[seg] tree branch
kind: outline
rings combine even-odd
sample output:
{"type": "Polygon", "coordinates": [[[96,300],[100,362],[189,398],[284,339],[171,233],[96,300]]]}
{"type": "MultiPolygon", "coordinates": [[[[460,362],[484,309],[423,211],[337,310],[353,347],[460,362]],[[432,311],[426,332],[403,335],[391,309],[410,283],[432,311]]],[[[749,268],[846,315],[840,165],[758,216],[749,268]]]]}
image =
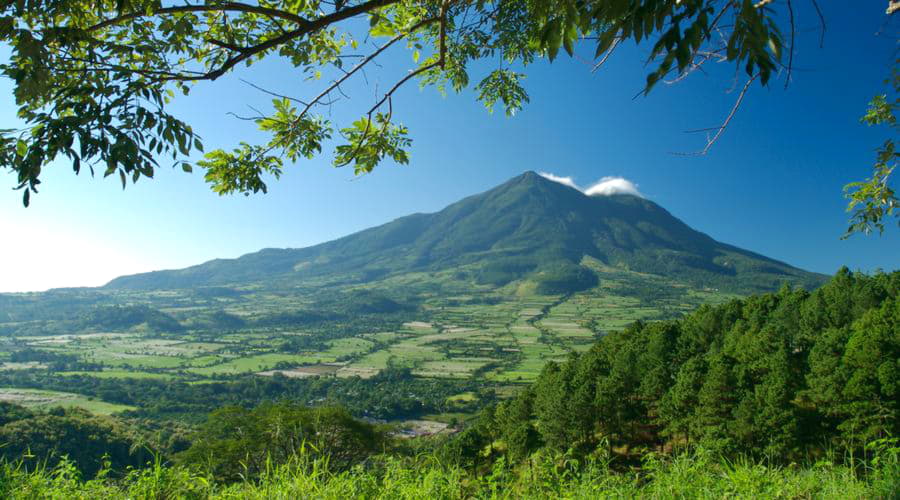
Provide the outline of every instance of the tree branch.
{"type": "Polygon", "coordinates": [[[411,72],[401,79],[372,106],[367,113],[366,127],[360,140],[353,153],[343,163],[335,165],[337,167],[342,167],[347,165],[355,158],[368,136],[370,130],[372,119],[372,114],[387,101],[390,107],[390,111],[384,127],[388,126],[393,112],[392,107],[392,95],[403,85],[411,79],[420,74],[437,67],[444,68],[446,59],[446,32],[447,12],[453,0],[447,0],[442,4],[440,16],[440,34],[439,39],[440,41],[439,56],[437,60],[431,63],[421,67],[411,72]]]}
{"type": "Polygon", "coordinates": [[[787,68],[787,72],[785,84],[785,89],[787,89],[790,83],[793,67],[793,62],[795,39],[795,29],[794,12],[791,0],[787,0],[787,6],[789,15],[790,33],[790,43],[789,58],[787,68]]]}
{"type": "Polygon", "coordinates": [[[825,18],[818,4],[817,0],[811,0],[813,6],[819,18],[820,23],[821,27],[820,44],[821,49],[824,45],[825,34],[827,28],[825,18]]]}
{"type": "Polygon", "coordinates": [[[323,28],[333,23],[342,21],[360,14],[395,3],[400,0],[370,0],[370,1],[309,21],[303,26],[253,46],[240,49],[238,54],[226,60],[218,69],[210,71],[202,75],[163,79],[168,80],[188,81],[215,80],[238,64],[255,55],[283,44],[293,39],[310,33],[323,28]]]}
{"type": "Polygon", "coordinates": [[[747,80],[739,94],[731,110],[728,115],[720,126],[706,129],[701,129],[696,131],[717,130],[716,134],[711,138],[707,140],[707,143],[703,150],[691,153],[671,153],[680,156],[702,156],[708,153],[713,144],[719,139],[735,115],[751,85],[759,75],[757,73],[747,80]]]}
{"type": "Polygon", "coordinates": [[[118,24],[142,17],[150,17],[160,15],[194,12],[241,12],[261,14],[270,17],[284,19],[302,25],[311,22],[304,17],[286,11],[259,6],[233,2],[223,2],[223,3],[203,5],[190,5],[167,7],[152,10],[148,13],[144,11],[125,14],[103,21],[86,29],[90,32],[95,31],[118,24]]]}
{"type": "Polygon", "coordinates": [[[346,72],[342,77],[335,81],[307,104],[303,110],[299,115],[298,119],[301,119],[309,111],[311,107],[317,103],[331,92],[337,88],[354,74],[378,56],[385,50],[398,41],[403,39],[410,34],[427,25],[439,20],[439,18],[430,18],[421,21],[410,28],[407,32],[399,34],[367,56],[350,70],[346,72]]]}
{"type": "Polygon", "coordinates": [[[598,71],[606,62],[609,59],[616,48],[620,43],[622,41],[622,37],[616,36],[609,48],[604,55],[604,57],[592,67],[591,72],[594,73],[598,71]]]}

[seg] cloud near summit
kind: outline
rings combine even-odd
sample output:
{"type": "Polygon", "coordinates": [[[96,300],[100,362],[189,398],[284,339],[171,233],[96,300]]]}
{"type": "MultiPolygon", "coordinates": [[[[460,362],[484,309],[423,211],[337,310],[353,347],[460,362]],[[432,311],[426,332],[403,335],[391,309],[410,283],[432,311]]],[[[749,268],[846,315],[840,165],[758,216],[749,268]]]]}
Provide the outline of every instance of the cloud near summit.
{"type": "Polygon", "coordinates": [[[638,189],[636,184],[622,177],[609,176],[601,178],[599,181],[586,188],[582,188],[577,185],[572,177],[565,177],[546,172],[539,172],[539,175],[547,179],[582,191],[585,195],[592,196],[607,196],[619,194],[628,194],[644,198],[644,196],[638,189]]]}
{"type": "Polygon", "coordinates": [[[551,173],[543,172],[539,172],[539,175],[549,180],[571,187],[575,189],[581,190],[574,181],[572,177],[565,177],[557,176],[551,173]]]}

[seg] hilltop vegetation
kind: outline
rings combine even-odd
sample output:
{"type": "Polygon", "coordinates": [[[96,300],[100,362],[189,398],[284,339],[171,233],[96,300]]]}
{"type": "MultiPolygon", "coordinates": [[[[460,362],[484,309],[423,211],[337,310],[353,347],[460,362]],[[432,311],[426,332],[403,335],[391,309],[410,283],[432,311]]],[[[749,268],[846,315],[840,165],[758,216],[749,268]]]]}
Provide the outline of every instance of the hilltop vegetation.
{"type": "MultiPolygon", "coordinates": [[[[267,381],[274,393],[262,393],[256,409],[231,405],[211,413],[202,425],[172,428],[133,419],[90,417],[76,412],[44,414],[8,406],[0,437],[47,425],[105,425],[107,429],[129,428],[133,443],[164,428],[168,447],[158,440],[154,452],[170,462],[128,472],[128,466],[142,457],[120,454],[95,481],[82,482],[77,471],[90,478],[100,463],[84,453],[112,445],[97,442],[60,461],[65,448],[45,449],[55,470],[14,462],[24,456],[21,444],[3,449],[8,463],[0,467],[9,498],[42,494],[127,496],[131,495],[192,496],[205,498],[314,496],[328,499],[346,496],[419,498],[429,495],[445,498],[570,496],[587,498],[641,495],[830,497],[835,498],[891,498],[900,493],[900,448],[894,438],[900,430],[898,401],[900,345],[900,272],[867,276],[843,270],[822,288],[812,292],[785,286],[780,291],[703,307],[681,319],[639,322],[605,336],[586,350],[547,364],[533,383],[521,388],[514,396],[487,407],[455,433],[411,441],[397,440],[395,427],[363,422],[321,400],[264,402],[285,395],[288,379],[267,381]]],[[[421,390],[409,369],[392,368],[380,376],[367,380],[322,379],[321,384],[363,383],[347,394],[361,395],[379,387],[398,392],[421,390]]],[[[460,397],[444,397],[449,405],[475,398],[490,403],[488,395],[460,385],[460,397]]],[[[220,389],[205,383],[205,395],[221,405],[220,389]]],[[[245,394],[260,384],[237,381],[245,394]]],[[[158,386],[162,389],[189,388],[189,384],[158,386]]],[[[66,429],[58,435],[80,436],[66,429]]],[[[171,404],[185,396],[173,393],[171,404]]]]}
{"type": "Polygon", "coordinates": [[[502,441],[509,457],[520,461],[539,449],[592,451],[599,446],[625,449],[629,453],[696,446],[730,457],[740,455],[786,463],[822,453],[828,446],[865,456],[866,443],[900,434],[900,272],[873,276],[855,275],[844,269],[823,287],[811,293],[785,287],[777,293],[755,296],[713,307],[705,306],[677,321],[637,322],[622,331],[611,333],[586,352],[572,355],[563,363],[548,362],[534,384],[488,411],[459,437],[459,456],[474,463],[481,460],[481,448],[502,441]]]}

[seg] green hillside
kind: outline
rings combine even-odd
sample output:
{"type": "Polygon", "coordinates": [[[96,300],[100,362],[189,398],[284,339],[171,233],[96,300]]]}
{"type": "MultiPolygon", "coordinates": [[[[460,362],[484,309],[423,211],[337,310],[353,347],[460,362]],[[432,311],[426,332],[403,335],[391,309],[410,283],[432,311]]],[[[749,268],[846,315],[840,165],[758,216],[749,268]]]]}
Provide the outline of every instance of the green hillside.
{"type": "Polygon", "coordinates": [[[489,191],[464,199],[435,214],[418,214],[308,249],[265,250],[233,260],[218,260],[190,268],[122,277],[105,287],[52,290],[44,293],[0,294],[0,382],[10,388],[75,393],[130,407],[142,415],[190,420],[225,403],[256,404],[278,393],[312,401],[328,398],[357,412],[390,420],[467,418],[471,411],[537,378],[545,364],[587,350],[600,338],[634,322],[677,318],[705,304],[721,304],[755,290],[773,291],[785,283],[812,290],[823,277],[720,243],[690,228],[651,201],[628,195],[592,197],[529,172],[489,191]],[[399,384],[416,390],[389,394],[399,384]]]}
{"type": "Polygon", "coordinates": [[[472,280],[499,285],[522,279],[563,282],[575,290],[593,287],[597,282],[579,275],[578,264],[587,256],[609,267],[678,279],[700,287],[713,287],[740,293],[773,290],[785,281],[811,288],[823,282],[822,276],[719,242],[691,228],[651,201],[631,195],[588,196],[573,188],[546,179],[533,172],[527,172],[491,190],[459,201],[436,213],[411,215],[334,241],[302,249],[267,249],[231,260],[219,259],[185,269],[120,277],[110,282],[106,288],[142,290],[181,288],[261,282],[294,285],[318,277],[338,277],[357,282],[371,282],[384,277],[413,272],[432,272],[467,266],[472,280]]]}

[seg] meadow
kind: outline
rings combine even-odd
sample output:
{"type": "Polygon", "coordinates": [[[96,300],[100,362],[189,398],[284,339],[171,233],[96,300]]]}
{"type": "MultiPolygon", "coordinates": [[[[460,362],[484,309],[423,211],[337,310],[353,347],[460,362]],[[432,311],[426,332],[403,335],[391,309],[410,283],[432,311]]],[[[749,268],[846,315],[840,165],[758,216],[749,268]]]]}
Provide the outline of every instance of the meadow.
{"type": "Polygon", "coordinates": [[[91,397],[82,396],[78,394],[56,391],[15,388],[0,388],[0,402],[11,403],[26,407],[44,410],[57,407],[79,407],[99,415],[108,415],[135,409],[130,406],[103,402],[91,397]]]}

